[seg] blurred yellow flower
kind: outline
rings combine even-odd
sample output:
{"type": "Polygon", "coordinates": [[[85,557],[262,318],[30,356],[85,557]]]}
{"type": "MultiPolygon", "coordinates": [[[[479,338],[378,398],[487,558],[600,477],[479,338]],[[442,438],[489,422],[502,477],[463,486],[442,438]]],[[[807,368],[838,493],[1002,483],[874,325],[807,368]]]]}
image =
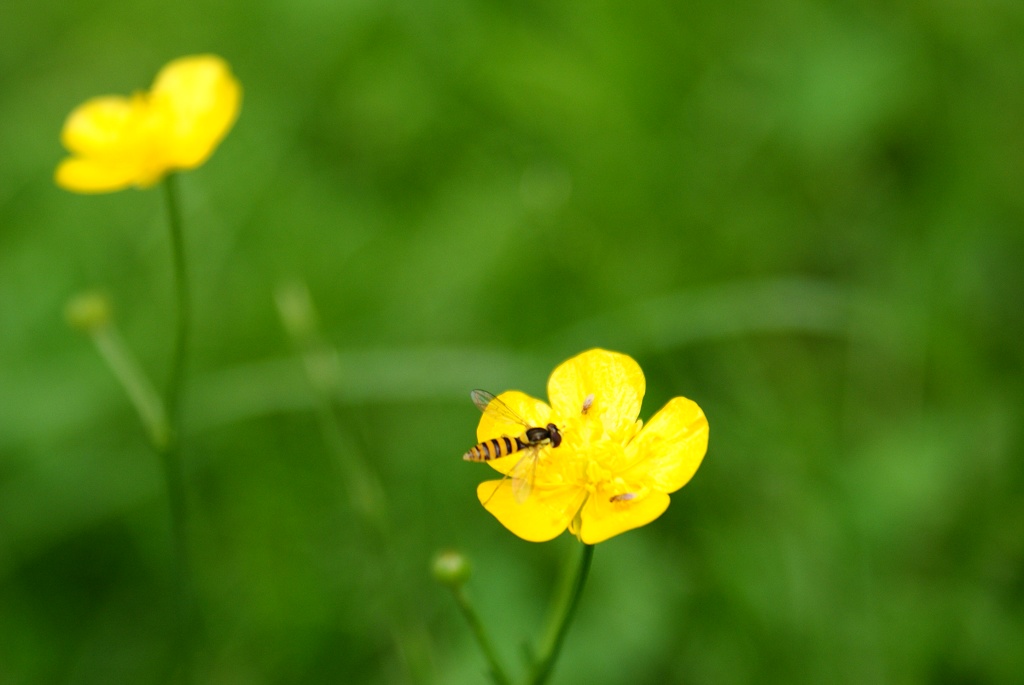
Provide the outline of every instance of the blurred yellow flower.
{"type": "Polygon", "coordinates": [[[62,130],[62,144],[73,154],[58,165],[54,179],[61,188],[80,193],[112,192],[132,186],[143,188],[156,184],[167,172],[198,167],[207,159],[230,129],[238,115],[242,89],[224,60],[213,55],[181,57],[163,66],[150,91],[129,96],[100,96],[87,101],[70,113],[62,130]]]}
{"type": "MultiPolygon", "coordinates": [[[[533,427],[555,423],[562,435],[560,447],[541,446],[530,494],[522,503],[516,498],[511,477],[482,483],[477,487],[478,500],[507,528],[522,539],[539,542],[553,539],[567,528],[586,544],[594,544],[657,519],[669,505],[669,494],[687,484],[705,456],[709,435],[707,418],[696,403],[680,396],[671,400],[644,426],[638,418],[646,380],[638,364],[627,355],[593,348],[557,366],[547,383],[550,405],[515,390],[503,393],[497,397],[533,427]]],[[[477,430],[478,442],[520,435],[523,429],[493,413],[484,413],[477,430]]],[[[486,462],[506,475],[515,467],[521,453],[486,462]]]]}

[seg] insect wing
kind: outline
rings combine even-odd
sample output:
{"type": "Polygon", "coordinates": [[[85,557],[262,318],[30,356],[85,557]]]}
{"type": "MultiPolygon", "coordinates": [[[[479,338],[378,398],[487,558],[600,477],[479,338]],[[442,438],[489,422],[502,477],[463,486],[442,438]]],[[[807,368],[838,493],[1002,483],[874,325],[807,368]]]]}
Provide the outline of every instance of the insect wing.
{"type": "Polygon", "coordinates": [[[526,449],[524,454],[508,474],[512,480],[512,489],[515,500],[519,503],[525,502],[532,491],[535,480],[540,448],[535,446],[526,449]]]}
{"type": "Polygon", "coordinates": [[[477,389],[471,392],[471,397],[476,406],[485,414],[489,414],[492,418],[506,422],[510,422],[529,427],[529,424],[506,404],[492,394],[486,391],[477,389]]]}
{"type": "MultiPolygon", "coordinates": [[[[512,468],[506,472],[502,482],[507,478],[511,478],[511,485],[514,497],[519,504],[526,501],[532,491],[535,479],[537,464],[541,448],[538,444],[521,450],[521,455],[512,468]]],[[[532,426],[504,402],[487,391],[477,389],[471,392],[471,398],[479,409],[492,420],[506,424],[510,423],[518,425],[528,429],[532,426]]],[[[491,465],[496,467],[493,460],[491,465]]],[[[501,488],[500,484],[496,491],[501,488]]]]}

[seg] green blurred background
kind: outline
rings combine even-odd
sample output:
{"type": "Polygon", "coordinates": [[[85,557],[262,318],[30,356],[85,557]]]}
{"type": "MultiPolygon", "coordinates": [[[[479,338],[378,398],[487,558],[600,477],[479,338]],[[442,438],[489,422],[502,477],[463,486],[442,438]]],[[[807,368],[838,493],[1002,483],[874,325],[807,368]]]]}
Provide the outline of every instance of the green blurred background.
{"type": "Polygon", "coordinates": [[[462,462],[479,418],[467,391],[518,389],[543,397],[547,376],[560,361],[595,345],[630,353],[647,372],[646,418],[675,394],[694,398],[710,416],[711,444],[704,466],[657,522],[602,544],[554,683],[1012,683],[1024,675],[1024,415],[1024,4],[1007,0],[880,2],[394,2],[13,1],[0,23],[0,683],[163,683],[173,668],[173,564],[162,473],[131,407],[86,337],[67,329],[61,311],[72,294],[97,287],[111,296],[123,336],[158,383],[165,379],[172,341],[168,242],[160,189],[87,197],[53,186],[62,118],[87,97],[146,88],[162,64],[179,55],[215,51],[230,62],[246,91],[240,121],[207,165],[180,178],[195,307],[186,439],[191,545],[204,632],[199,683],[482,683],[485,665],[447,592],[429,579],[429,561],[439,548],[463,549],[477,569],[468,589],[513,664],[525,640],[536,639],[572,537],[536,545],[514,538],[477,504],[473,489],[489,470],[462,462]],[[275,290],[305,283],[318,309],[323,343],[336,350],[336,402],[345,448],[367,460],[389,497],[392,534],[381,551],[367,541],[317,421],[312,385],[275,309],[275,290]]]}

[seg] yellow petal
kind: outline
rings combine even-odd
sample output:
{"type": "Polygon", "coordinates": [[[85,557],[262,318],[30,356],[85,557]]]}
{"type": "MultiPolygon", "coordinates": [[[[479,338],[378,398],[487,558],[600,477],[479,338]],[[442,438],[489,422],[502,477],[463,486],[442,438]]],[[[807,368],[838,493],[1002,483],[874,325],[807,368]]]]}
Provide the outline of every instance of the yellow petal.
{"type": "Polygon", "coordinates": [[[150,92],[151,106],[157,111],[165,129],[160,137],[168,162],[176,168],[194,168],[206,160],[230,129],[238,115],[241,97],[241,86],[231,73],[229,66],[222,58],[212,55],[200,55],[176,59],[165,66],[159,73],[150,92]]]}
{"type": "Polygon", "coordinates": [[[637,500],[613,502],[606,496],[599,493],[588,498],[580,516],[580,530],[578,534],[582,542],[589,544],[595,544],[626,531],[643,526],[659,517],[668,507],[670,498],[667,494],[660,492],[652,492],[642,499],[637,500]]]}
{"type": "Polygon", "coordinates": [[[524,502],[518,502],[513,492],[511,479],[487,481],[479,484],[477,490],[478,499],[507,529],[524,540],[536,542],[551,540],[564,531],[578,510],[586,493],[579,488],[570,486],[544,489],[535,488],[524,502]]]}
{"type": "MultiPolygon", "coordinates": [[[[543,427],[548,423],[551,412],[550,407],[544,402],[519,391],[507,391],[497,396],[498,402],[489,407],[484,413],[478,425],[477,434],[478,443],[505,436],[512,438],[523,436],[527,427],[543,427]],[[515,420],[512,415],[520,417],[522,422],[515,420]],[[502,405],[509,410],[511,414],[500,406],[502,405]]],[[[519,462],[519,455],[514,454],[510,456],[487,462],[490,466],[501,473],[507,473],[519,462]]]]}
{"type": "Polygon", "coordinates": [[[140,142],[140,126],[145,115],[146,108],[145,97],[138,95],[131,98],[116,96],[107,96],[90,99],[71,112],[65,122],[61,135],[63,145],[70,151],[82,156],[120,156],[128,153],[134,155],[140,142]]]}
{"type": "Polygon", "coordinates": [[[631,466],[623,475],[626,480],[644,483],[652,489],[668,493],[678,490],[690,480],[702,461],[707,449],[709,431],[708,422],[703,412],[697,404],[687,398],[676,397],[658,412],[626,447],[626,457],[631,466]]]}
{"type": "Polygon", "coordinates": [[[615,439],[627,440],[639,414],[645,390],[645,378],[639,365],[629,356],[601,349],[593,349],[574,357],[558,366],[549,378],[548,393],[554,414],[565,417],[579,416],[589,396],[594,395],[587,412],[587,417],[599,417],[608,435],[615,439]]]}
{"type": "Polygon", "coordinates": [[[133,185],[138,176],[138,166],[131,164],[125,164],[115,160],[106,161],[78,158],[67,158],[59,164],[55,174],[55,183],[64,189],[81,193],[100,193],[121,190],[133,185]]]}

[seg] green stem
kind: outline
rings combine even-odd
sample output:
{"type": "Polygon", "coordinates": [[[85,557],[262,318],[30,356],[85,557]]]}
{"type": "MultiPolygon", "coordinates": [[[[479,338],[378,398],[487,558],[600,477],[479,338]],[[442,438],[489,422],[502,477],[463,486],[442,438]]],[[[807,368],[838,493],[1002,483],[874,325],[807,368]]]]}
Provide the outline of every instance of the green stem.
{"type": "Polygon", "coordinates": [[[346,487],[350,505],[375,531],[382,541],[388,536],[387,503],[383,488],[363,456],[355,440],[344,427],[335,409],[334,397],[340,384],[340,372],[338,368],[336,352],[324,341],[319,333],[315,308],[308,290],[302,283],[278,287],[275,295],[282,324],[301,356],[313,395],[313,403],[321,433],[331,455],[333,464],[346,487]]]}
{"type": "Polygon", "coordinates": [[[355,441],[342,426],[329,397],[317,390],[315,404],[316,415],[323,439],[327,444],[332,457],[332,466],[340,472],[341,478],[347,490],[349,504],[372,530],[382,544],[389,536],[388,506],[380,484],[363,460],[355,441]]]}
{"type": "Polygon", "coordinates": [[[171,256],[174,282],[176,317],[174,345],[166,394],[166,402],[173,435],[172,441],[177,442],[180,431],[180,399],[183,382],[186,350],[190,332],[190,312],[189,289],[185,259],[184,242],[176,179],[175,174],[170,174],[165,177],[163,185],[165,194],[171,242],[171,256]]]}
{"type": "Polygon", "coordinates": [[[576,610],[587,578],[593,555],[594,545],[584,545],[578,566],[571,585],[567,587],[567,592],[563,595],[555,612],[539,660],[529,681],[530,685],[543,685],[549,678],[559,655],[563,642],[576,610]]]}
{"type": "Polygon", "coordinates": [[[479,616],[474,609],[462,586],[451,588],[458,605],[470,626],[490,666],[492,678],[497,685],[511,685],[511,680],[500,662],[497,652],[479,616]]]}
{"type": "Polygon", "coordinates": [[[145,428],[154,447],[159,451],[167,444],[169,437],[169,427],[163,401],[111,322],[92,331],[92,338],[100,354],[127,395],[145,428]]]}
{"type": "Polygon", "coordinates": [[[399,584],[395,571],[401,566],[394,556],[395,546],[391,539],[387,498],[383,487],[363,455],[356,437],[337,410],[333,399],[340,384],[340,374],[337,367],[336,352],[323,340],[318,328],[316,312],[308,290],[302,283],[280,286],[274,294],[282,323],[301,357],[312,393],[316,419],[331,460],[330,466],[337,472],[337,479],[345,489],[349,504],[366,534],[366,550],[374,565],[374,592],[386,598],[385,607],[393,641],[408,670],[408,675],[412,682],[425,683],[431,680],[425,628],[408,617],[400,594],[393,591],[399,584]]]}
{"type": "Polygon", "coordinates": [[[171,173],[163,179],[169,228],[175,302],[175,334],[168,381],[165,392],[165,402],[169,426],[169,439],[158,450],[161,458],[168,494],[174,550],[178,622],[178,640],[183,662],[181,670],[187,683],[192,679],[193,646],[197,627],[188,547],[185,476],[181,443],[182,423],[181,400],[185,371],[185,361],[190,329],[190,313],[189,290],[185,258],[184,241],[176,177],[171,173]]]}

